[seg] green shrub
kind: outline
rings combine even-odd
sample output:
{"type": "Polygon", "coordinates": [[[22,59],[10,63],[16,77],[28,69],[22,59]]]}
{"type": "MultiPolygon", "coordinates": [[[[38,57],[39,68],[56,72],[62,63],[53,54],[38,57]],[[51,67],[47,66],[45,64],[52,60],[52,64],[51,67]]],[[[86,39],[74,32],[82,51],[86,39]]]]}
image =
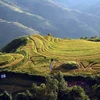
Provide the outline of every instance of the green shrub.
{"type": "Polygon", "coordinates": [[[0,95],[0,100],[12,100],[12,96],[11,95],[7,93],[7,91],[4,92],[4,93],[0,95]]]}
{"type": "Polygon", "coordinates": [[[100,85],[95,84],[93,87],[94,92],[96,97],[96,100],[100,100],[100,85]]]}
{"type": "Polygon", "coordinates": [[[66,70],[70,70],[77,69],[78,68],[78,64],[75,62],[68,62],[66,63],[61,65],[60,67],[66,70]]]}

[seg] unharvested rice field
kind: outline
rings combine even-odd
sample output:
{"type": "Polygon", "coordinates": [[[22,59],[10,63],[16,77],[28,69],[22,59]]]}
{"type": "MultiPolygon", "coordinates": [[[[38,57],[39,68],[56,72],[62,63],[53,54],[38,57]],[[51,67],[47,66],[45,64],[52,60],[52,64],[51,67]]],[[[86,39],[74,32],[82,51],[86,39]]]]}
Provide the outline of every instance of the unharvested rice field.
{"type": "Polygon", "coordinates": [[[52,36],[42,36],[38,34],[34,34],[36,35],[31,35],[23,38],[27,39],[26,40],[26,44],[24,45],[21,44],[15,51],[10,53],[4,54],[1,53],[0,56],[0,68],[3,70],[10,70],[18,72],[22,72],[34,74],[48,74],[53,73],[57,71],[61,71],[65,74],[96,74],[100,73],[100,42],[96,42],[79,39],[66,39],[56,38],[52,36]],[[52,68],[50,71],[50,63],[52,63],[52,68]],[[67,68],[70,67],[74,67],[72,66],[76,66],[76,68],[67,68]],[[63,66],[64,64],[64,68],[63,66]],[[71,66],[68,66],[69,65],[71,66]]]}

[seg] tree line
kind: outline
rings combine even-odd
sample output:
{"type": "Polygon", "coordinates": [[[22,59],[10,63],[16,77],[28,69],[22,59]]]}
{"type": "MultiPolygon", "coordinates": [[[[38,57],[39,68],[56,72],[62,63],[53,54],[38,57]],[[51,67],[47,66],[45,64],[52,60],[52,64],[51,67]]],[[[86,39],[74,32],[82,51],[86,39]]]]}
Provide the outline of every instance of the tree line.
{"type": "MultiPolygon", "coordinates": [[[[86,94],[83,88],[79,86],[76,86],[68,87],[68,83],[65,80],[62,73],[60,72],[56,73],[54,75],[50,75],[46,76],[46,82],[44,83],[39,84],[41,85],[35,85],[37,84],[33,83],[31,89],[27,90],[23,92],[16,93],[15,96],[16,97],[13,97],[10,93],[9,95],[6,90],[4,93],[0,94],[0,100],[12,100],[13,98],[15,98],[14,100],[90,100],[89,96],[87,95],[86,94]]],[[[95,92],[93,92],[95,96],[95,100],[99,100],[100,96],[100,84],[95,84],[93,87],[93,91],[95,92]]]]}

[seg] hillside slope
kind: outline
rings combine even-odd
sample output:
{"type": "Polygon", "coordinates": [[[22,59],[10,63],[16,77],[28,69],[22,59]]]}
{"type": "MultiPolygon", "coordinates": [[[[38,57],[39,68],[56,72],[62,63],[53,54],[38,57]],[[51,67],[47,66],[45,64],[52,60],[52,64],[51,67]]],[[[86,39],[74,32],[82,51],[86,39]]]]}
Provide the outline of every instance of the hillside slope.
{"type": "MultiPolygon", "coordinates": [[[[52,71],[60,70],[65,73],[67,73],[74,74],[72,73],[81,74],[95,74],[99,72],[100,67],[100,42],[93,42],[84,40],[76,39],[71,39],[73,40],[67,39],[63,39],[57,38],[50,36],[42,36],[38,34],[34,34],[36,35],[32,35],[19,38],[14,40],[4,47],[4,48],[0,51],[9,53],[16,55],[14,56],[15,58],[17,53],[18,54],[19,54],[18,58],[20,58],[20,59],[16,59],[6,63],[2,63],[1,61],[1,68],[8,70],[14,71],[31,73],[40,74],[51,73],[50,66],[51,59],[53,59],[53,69],[52,71]],[[74,65],[72,68],[71,65],[70,64],[70,69],[73,68],[75,68],[76,69],[72,70],[67,69],[68,65],[65,65],[68,63],[74,65]],[[19,56],[23,56],[21,58],[19,56]],[[66,67],[63,67],[64,66],[66,67]]],[[[2,57],[3,54],[2,53],[0,57],[2,57]]]]}
{"type": "Polygon", "coordinates": [[[98,37],[99,35],[99,31],[100,31],[99,27],[100,23],[100,18],[97,17],[89,14],[80,12],[76,10],[74,10],[67,8],[49,0],[42,0],[42,3],[41,0],[29,0],[31,1],[26,0],[22,1],[23,0],[3,0],[1,1],[0,2],[0,18],[7,21],[13,21],[18,22],[24,25],[25,26],[29,27],[38,31],[43,34],[51,33],[55,36],[60,37],[64,37],[77,38],[83,36],[89,36],[89,37],[97,35],[98,37]]]}
{"type": "Polygon", "coordinates": [[[52,30],[56,28],[54,27],[52,27],[54,26],[50,24],[48,20],[45,19],[38,15],[29,13],[24,11],[20,9],[21,8],[17,6],[17,7],[10,4],[5,3],[1,1],[0,2],[0,11],[1,15],[0,13],[0,18],[8,21],[13,21],[18,22],[26,26],[37,30],[41,32],[44,32],[45,34],[44,29],[45,27],[45,31],[51,29],[52,30]]]}
{"type": "MultiPolygon", "coordinates": [[[[0,35],[4,37],[4,39],[1,43],[3,46],[6,42],[7,43],[6,41],[5,43],[3,42],[7,40],[5,40],[7,35],[7,32],[14,35],[11,35],[13,36],[8,35],[8,40],[12,41],[10,40],[12,40],[13,37],[13,39],[23,35],[34,33],[37,32],[35,33],[47,34],[49,32],[58,33],[56,32],[61,32],[59,28],[58,30],[54,25],[53,27],[52,23],[38,15],[29,13],[22,10],[17,5],[12,2],[9,2],[9,0],[8,1],[4,0],[5,1],[0,0],[0,19],[5,20],[7,23],[6,22],[4,28],[6,29],[4,30],[1,28],[0,29],[1,29],[0,32],[1,34],[0,35]],[[13,28],[16,26],[14,25],[15,26],[11,25],[8,25],[9,22],[13,23],[15,22],[20,23],[20,25],[27,27],[27,28],[28,29],[23,31],[23,27],[19,27],[21,28],[17,30],[17,28],[13,28]],[[37,30],[33,32],[32,32],[33,30],[37,30]],[[31,31],[28,30],[30,29],[31,31]],[[9,27],[6,27],[7,26],[9,27]],[[6,31],[7,30],[9,31],[6,31]]],[[[1,27],[3,26],[0,26],[0,28],[1,27]]],[[[1,45],[0,47],[1,49],[1,45]]],[[[17,25],[18,27],[18,24],[17,25]]]]}
{"type": "Polygon", "coordinates": [[[85,0],[77,0],[79,1],[75,0],[53,0],[51,1],[56,1],[58,3],[63,5],[72,9],[76,9],[82,11],[83,12],[85,12],[98,16],[99,18],[100,14],[100,0],[87,0],[89,1],[85,0]]]}
{"type": "Polygon", "coordinates": [[[36,33],[40,33],[39,32],[33,29],[27,27],[17,22],[10,22],[0,19],[0,47],[2,47],[9,42],[15,38],[25,35],[36,33]]]}
{"type": "MultiPolygon", "coordinates": [[[[66,6],[70,8],[75,9],[82,11],[86,11],[87,9],[87,11],[92,8],[100,4],[100,0],[87,0],[89,1],[85,0],[77,0],[79,1],[75,0],[53,0],[51,1],[55,1],[66,6]]],[[[92,10],[91,9],[91,11],[92,11],[92,10]]]]}
{"type": "Polygon", "coordinates": [[[57,27],[57,28],[62,30],[62,31],[61,35],[57,34],[60,32],[56,33],[52,33],[56,36],[61,37],[67,37],[65,36],[73,38],[77,37],[86,36],[86,35],[88,36],[92,36],[96,35],[99,36],[99,27],[98,27],[100,23],[100,18],[99,18],[95,16],[90,15],[90,14],[79,12],[80,11],[70,9],[55,3],[56,2],[51,2],[43,0],[42,1],[42,2],[34,0],[34,3],[32,0],[30,1],[26,1],[28,0],[23,1],[17,0],[17,4],[18,6],[23,7],[23,9],[31,13],[39,15],[53,23],[53,25],[57,27]],[[93,25],[92,23],[93,21],[93,25]]]}

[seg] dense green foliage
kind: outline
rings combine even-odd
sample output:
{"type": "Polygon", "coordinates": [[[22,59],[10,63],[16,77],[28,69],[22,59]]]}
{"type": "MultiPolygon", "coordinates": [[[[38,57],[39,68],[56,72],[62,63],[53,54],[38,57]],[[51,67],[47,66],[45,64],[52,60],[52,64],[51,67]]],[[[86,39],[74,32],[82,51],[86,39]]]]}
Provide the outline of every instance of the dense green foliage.
{"type": "Polygon", "coordinates": [[[26,43],[27,39],[24,37],[20,37],[22,38],[15,39],[8,44],[0,50],[2,51],[0,52],[7,52],[5,53],[13,52],[18,51],[16,50],[22,46],[26,45],[26,43]]]}
{"type": "Polygon", "coordinates": [[[0,94],[0,100],[12,100],[12,96],[11,95],[6,92],[8,91],[6,91],[2,94],[0,94]]]}
{"type": "Polygon", "coordinates": [[[64,68],[66,70],[71,70],[78,69],[79,65],[75,62],[68,62],[66,63],[61,65],[60,67],[64,68]]]}
{"type": "Polygon", "coordinates": [[[100,98],[100,82],[99,84],[95,84],[93,87],[94,91],[94,93],[96,96],[96,100],[99,100],[100,98]]]}
{"type": "MultiPolygon", "coordinates": [[[[67,83],[65,81],[63,77],[63,74],[61,72],[57,72],[59,73],[55,73],[54,75],[48,75],[46,78],[46,82],[44,83],[39,84],[41,85],[35,85],[37,84],[33,83],[31,89],[21,92],[18,92],[15,97],[16,97],[16,100],[90,100],[88,96],[85,93],[83,89],[79,86],[67,87],[67,83]]],[[[3,94],[5,98],[9,98],[7,97],[11,98],[6,100],[12,100],[11,97],[11,95],[10,95],[6,92],[3,94]]],[[[2,98],[0,99],[3,100],[2,98]]],[[[2,95],[0,96],[2,97],[2,95]]]]}
{"type": "Polygon", "coordinates": [[[90,37],[82,37],[79,39],[90,40],[88,41],[100,42],[100,37],[96,36],[92,37],[88,38],[90,37]]]}

